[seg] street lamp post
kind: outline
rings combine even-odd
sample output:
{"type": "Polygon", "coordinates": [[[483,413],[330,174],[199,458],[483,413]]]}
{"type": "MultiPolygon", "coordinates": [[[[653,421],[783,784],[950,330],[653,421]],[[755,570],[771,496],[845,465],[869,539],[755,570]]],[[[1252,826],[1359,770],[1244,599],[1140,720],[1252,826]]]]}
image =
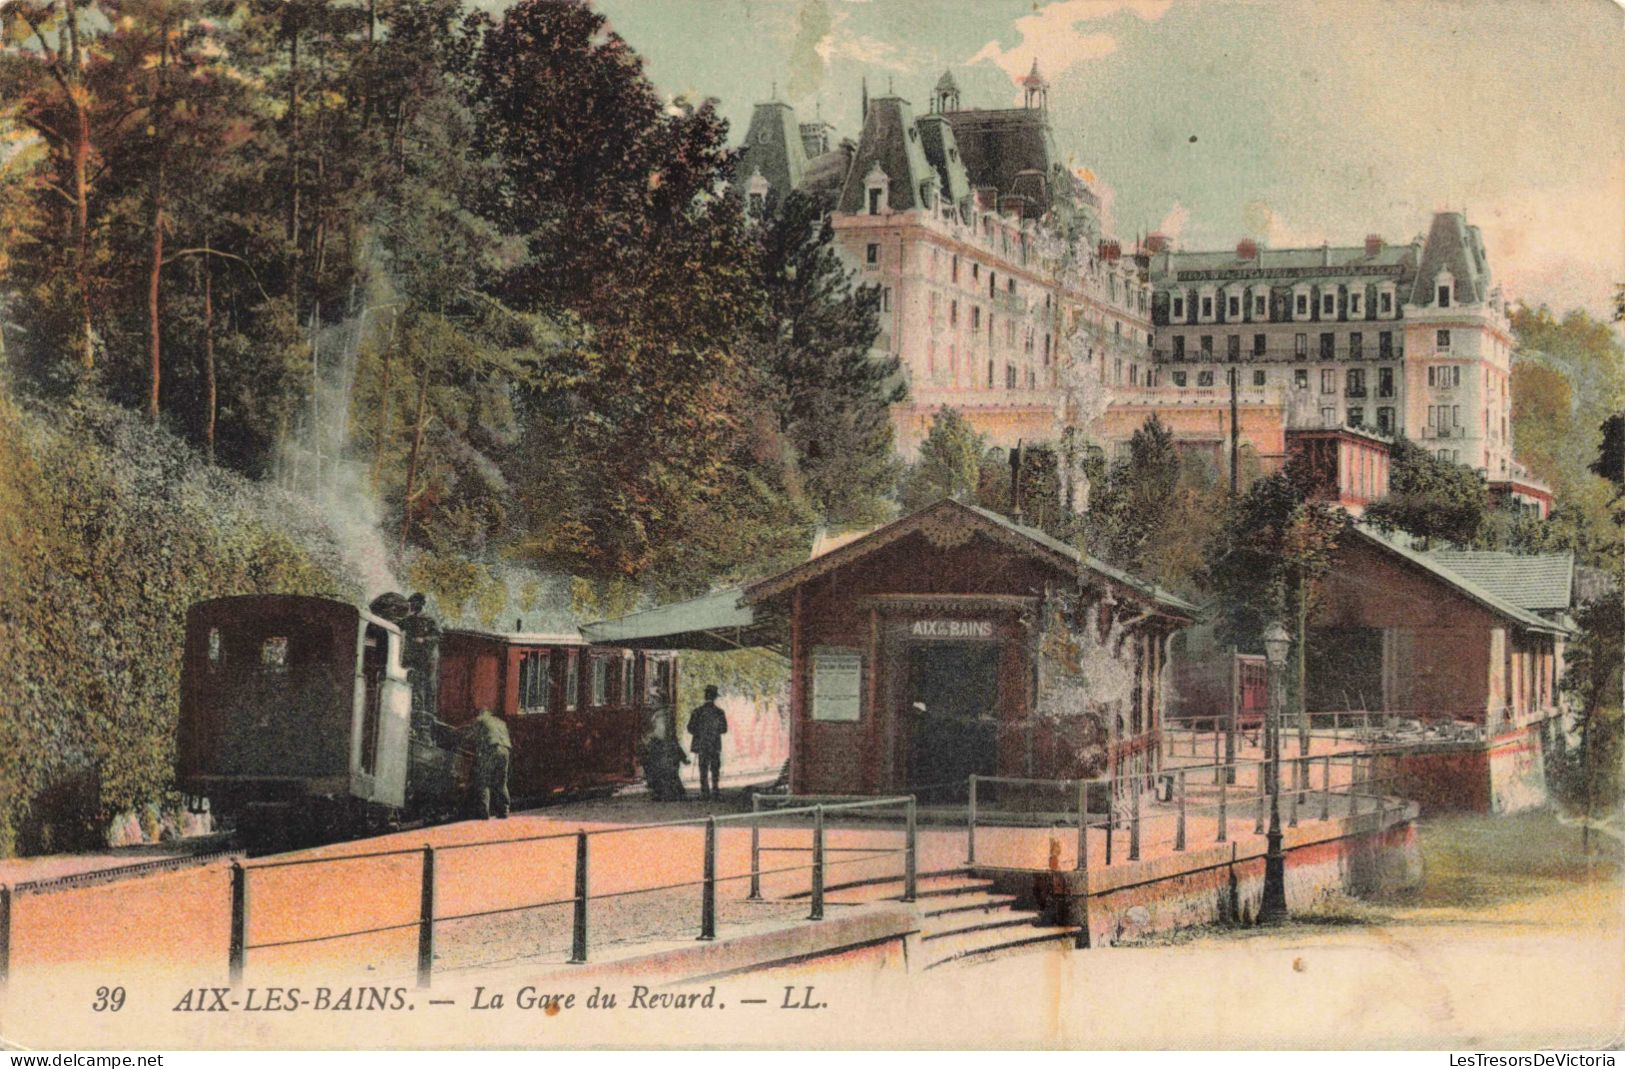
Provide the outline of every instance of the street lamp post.
{"type": "Polygon", "coordinates": [[[1263,634],[1268,671],[1269,711],[1266,727],[1266,749],[1267,787],[1270,803],[1263,895],[1258,917],[1259,924],[1276,923],[1286,919],[1287,915],[1284,881],[1284,860],[1279,800],[1280,786],[1279,768],[1281,745],[1281,725],[1284,703],[1283,672],[1292,637],[1278,621],[1272,621],[1263,634]]]}

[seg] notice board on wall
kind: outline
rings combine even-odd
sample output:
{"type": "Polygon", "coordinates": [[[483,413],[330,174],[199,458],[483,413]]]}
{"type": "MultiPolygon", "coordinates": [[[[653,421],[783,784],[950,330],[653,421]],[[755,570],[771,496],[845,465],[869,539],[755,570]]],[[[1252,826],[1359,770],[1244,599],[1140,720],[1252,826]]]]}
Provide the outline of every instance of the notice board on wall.
{"type": "Polygon", "coordinates": [[[812,716],[815,721],[855,721],[859,720],[862,682],[862,656],[858,650],[828,647],[819,647],[812,652],[812,716]]]}

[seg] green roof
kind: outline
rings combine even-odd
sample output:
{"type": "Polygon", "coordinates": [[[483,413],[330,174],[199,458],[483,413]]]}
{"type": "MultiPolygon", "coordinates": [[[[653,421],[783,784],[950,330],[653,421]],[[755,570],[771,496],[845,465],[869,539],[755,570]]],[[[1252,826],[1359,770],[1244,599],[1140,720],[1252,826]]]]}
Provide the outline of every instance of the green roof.
{"type": "Polygon", "coordinates": [[[1451,586],[1459,592],[1494,612],[1513,621],[1526,629],[1559,634],[1569,634],[1569,628],[1544,618],[1490,590],[1434,558],[1433,554],[1412,549],[1365,524],[1361,523],[1353,525],[1353,530],[1370,542],[1420,567],[1451,586]]]}
{"type": "Polygon", "coordinates": [[[1570,608],[1574,574],[1574,559],[1572,553],[1520,554],[1503,551],[1440,550],[1428,552],[1427,556],[1485,590],[1522,608],[1537,612],[1561,611],[1570,608]]]}
{"type": "Polygon", "coordinates": [[[739,588],[727,588],[685,601],[666,604],[620,617],[587,624],[581,627],[581,633],[589,642],[652,649],[694,649],[722,651],[742,648],[779,645],[783,638],[771,622],[758,622],[756,611],[750,606],[741,604],[739,588]]]}

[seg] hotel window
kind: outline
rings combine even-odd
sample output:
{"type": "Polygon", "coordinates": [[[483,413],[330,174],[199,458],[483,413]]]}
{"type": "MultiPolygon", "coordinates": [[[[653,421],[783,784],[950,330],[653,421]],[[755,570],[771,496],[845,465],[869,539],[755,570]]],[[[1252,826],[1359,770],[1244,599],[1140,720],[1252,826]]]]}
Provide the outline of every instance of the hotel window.
{"type": "Polygon", "coordinates": [[[1114,361],[1114,382],[1118,384],[1122,384],[1123,374],[1123,361],[1119,358],[1114,361]]]}
{"type": "Polygon", "coordinates": [[[1214,384],[1214,372],[1210,369],[1199,371],[1198,374],[1197,385],[1200,387],[1212,387],[1214,384]]]}
{"type": "Polygon", "coordinates": [[[1263,357],[1266,352],[1266,335],[1262,334],[1253,335],[1252,352],[1255,357],[1263,357]]]}
{"type": "Polygon", "coordinates": [[[1363,408],[1359,407],[1351,407],[1348,409],[1347,422],[1349,426],[1358,428],[1363,426],[1363,408]]]}
{"type": "Polygon", "coordinates": [[[1351,289],[1348,298],[1348,314],[1350,318],[1363,318],[1363,289],[1351,289]]]}
{"type": "Polygon", "coordinates": [[[1447,284],[1442,284],[1437,287],[1437,303],[1442,308],[1446,308],[1450,306],[1451,300],[1451,287],[1447,284]]]}
{"type": "Polygon", "coordinates": [[[1394,356],[1393,343],[1393,336],[1391,331],[1383,331],[1379,333],[1379,358],[1384,359],[1390,359],[1394,356]]]}
{"type": "Polygon", "coordinates": [[[1320,392],[1325,393],[1336,393],[1336,370],[1328,368],[1321,370],[1320,388],[1320,392]]]}
{"type": "Polygon", "coordinates": [[[1461,427],[1460,416],[1460,405],[1451,406],[1451,426],[1456,427],[1461,427]]]}
{"type": "Polygon", "coordinates": [[[1379,368],[1378,397],[1389,398],[1394,396],[1394,372],[1392,368],[1379,368]]]}
{"type": "Polygon", "coordinates": [[[1267,374],[1263,369],[1254,370],[1253,377],[1253,385],[1256,387],[1264,387],[1267,383],[1267,374]]]}
{"type": "Polygon", "coordinates": [[[1393,305],[1393,293],[1384,290],[1379,296],[1379,309],[1382,316],[1386,317],[1392,315],[1393,305]]]}
{"type": "Polygon", "coordinates": [[[1307,389],[1309,382],[1308,370],[1303,368],[1294,369],[1294,387],[1298,389],[1307,389]]]}
{"type": "Polygon", "coordinates": [[[960,262],[959,257],[956,253],[951,260],[951,281],[956,284],[959,282],[959,270],[960,262]]]}
{"type": "Polygon", "coordinates": [[[1328,332],[1324,332],[1319,335],[1319,354],[1321,359],[1326,360],[1331,360],[1334,356],[1334,335],[1328,332]]]}
{"type": "Polygon", "coordinates": [[[1203,360],[1211,360],[1213,353],[1213,336],[1209,335],[1204,335],[1200,337],[1200,347],[1203,360]]]}
{"type": "Polygon", "coordinates": [[[1204,319],[1210,319],[1213,315],[1213,301],[1211,297],[1204,295],[1201,299],[1201,317],[1204,319]]]}
{"type": "Polygon", "coordinates": [[[979,263],[972,262],[972,277],[973,281],[979,280],[979,263]]]}
{"type": "Polygon", "coordinates": [[[1307,293],[1297,293],[1295,300],[1295,316],[1300,319],[1309,317],[1309,298],[1307,293]]]}
{"type": "Polygon", "coordinates": [[[1007,338],[1007,346],[1014,347],[1016,341],[1015,332],[1015,324],[1014,320],[1007,320],[1007,328],[1006,332],[1007,338]]]}
{"type": "Polygon", "coordinates": [[[1365,397],[1365,381],[1363,369],[1348,369],[1346,376],[1346,395],[1350,397],[1365,397]]]}
{"type": "Polygon", "coordinates": [[[1182,321],[1185,315],[1184,308],[1184,298],[1176,296],[1172,298],[1172,308],[1171,319],[1175,321],[1182,321]]]}
{"type": "Polygon", "coordinates": [[[1006,389],[1015,389],[1017,385],[1017,374],[1016,367],[1012,364],[1006,364],[1006,389]]]}
{"type": "Polygon", "coordinates": [[[1043,354],[1045,367],[1049,365],[1051,353],[1051,335],[1047,333],[1044,336],[1043,354]]]}
{"type": "Polygon", "coordinates": [[[990,298],[997,296],[997,281],[996,272],[990,271],[988,292],[990,298]]]}
{"type": "Polygon", "coordinates": [[[1241,300],[1239,296],[1229,296],[1227,303],[1227,314],[1230,319],[1239,319],[1241,316],[1241,300]]]}
{"type": "Polygon", "coordinates": [[[1174,386],[1184,388],[1187,384],[1187,373],[1182,370],[1176,370],[1171,373],[1172,379],[1174,386]]]}
{"type": "Polygon", "coordinates": [[[1179,361],[1185,359],[1185,337],[1182,335],[1177,335],[1172,338],[1173,344],[1173,359],[1179,361]]]}
{"type": "Polygon", "coordinates": [[[1328,318],[1335,315],[1336,298],[1335,291],[1323,291],[1321,299],[1321,317],[1328,318]]]}
{"type": "Polygon", "coordinates": [[[873,215],[877,215],[881,213],[884,192],[882,188],[878,187],[872,187],[868,189],[868,214],[873,215]]]}
{"type": "Polygon", "coordinates": [[[892,291],[890,287],[884,287],[882,290],[882,311],[891,311],[892,295],[892,291]]]}
{"type": "Polygon", "coordinates": [[[1349,355],[1351,359],[1361,359],[1363,356],[1363,336],[1361,332],[1352,332],[1349,336],[1349,355]]]}
{"type": "Polygon", "coordinates": [[[1335,427],[1337,424],[1336,409],[1332,407],[1323,407],[1320,409],[1322,425],[1326,427],[1335,427]]]}
{"type": "Polygon", "coordinates": [[[880,247],[878,243],[868,243],[866,250],[866,262],[870,265],[875,265],[879,263],[880,247]]]}
{"type": "Polygon", "coordinates": [[[949,317],[950,325],[957,325],[958,319],[958,302],[955,300],[950,302],[949,313],[949,317]]]}
{"type": "Polygon", "coordinates": [[[980,331],[980,320],[981,322],[980,308],[974,305],[971,310],[971,328],[974,333],[980,331]]]}
{"type": "Polygon", "coordinates": [[[1436,331],[1436,350],[1440,352],[1449,352],[1451,348],[1451,332],[1447,329],[1441,329],[1436,331]]]}
{"type": "Polygon", "coordinates": [[[1016,280],[1012,278],[1007,279],[1006,288],[1008,294],[1013,295],[1015,294],[1017,289],[1016,280]]]}
{"type": "Polygon", "coordinates": [[[1253,315],[1255,319],[1263,320],[1267,314],[1267,298],[1265,294],[1261,293],[1256,293],[1253,299],[1253,315]]]}
{"type": "Polygon", "coordinates": [[[1299,333],[1295,335],[1294,350],[1295,355],[1301,358],[1307,356],[1307,335],[1303,333],[1299,333]]]}
{"type": "Polygon", "coordinates": [[[1241,350],[1241,339],[1239,335],[1229,335],[1227,341],[1227,356],[1230,361],[1234,362],[1240,360],[1241,350]]]}
{"type": "Polygon", "coordinates": [[[1130,386],[1139,386],[1138,364],[1130,364],[1130,386]]]}
{"type": "Polygon", "coordinates": [[[1378,429],[1385,434],[1391,434],[1393,430],[1394,418],[1394,409],[1391,407],[1379,407],[1377,411],[1378,429]]]}
{"type": "Polygon", "coordinates": [[[989,360],[987,366],[987,384],[988,388],[992,388],[995,384],[994,379],[995,370],[993,361],[989,360]]]}

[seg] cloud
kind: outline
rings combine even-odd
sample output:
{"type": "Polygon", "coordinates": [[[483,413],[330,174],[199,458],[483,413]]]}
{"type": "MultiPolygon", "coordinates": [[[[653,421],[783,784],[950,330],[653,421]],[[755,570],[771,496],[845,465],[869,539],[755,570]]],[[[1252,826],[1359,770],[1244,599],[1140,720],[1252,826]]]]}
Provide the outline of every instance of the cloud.
{"type": "Polygon", "coordinates": [[[1030,14],[1015,20],[1014,27],[1021,39],[1007,50],[997,41],[990,41],[968,60],[970,64],[989,62],[999,67],[1016,83],[1027,74],[1035,60],[1046,77],[1053,79],[1079,62],[1105,57],[1117,49],[1117,39],[1109,33],[1081,31],[1082,24],[1126,12],[1146,21],[1155,21],[1167,12],[1172,0],[1056,0],[1030,14]]]}
{"type": "Polygon", "coordinates": [[[910,73],[918,68],[919,59],[912,49],[904,49],[875,37],[855,32],[848,25],[850,12],[834,12],[832,27],[818,42],[814,49],[826,66],[836,60],[847,60],[865,66],[910,73]]]}

